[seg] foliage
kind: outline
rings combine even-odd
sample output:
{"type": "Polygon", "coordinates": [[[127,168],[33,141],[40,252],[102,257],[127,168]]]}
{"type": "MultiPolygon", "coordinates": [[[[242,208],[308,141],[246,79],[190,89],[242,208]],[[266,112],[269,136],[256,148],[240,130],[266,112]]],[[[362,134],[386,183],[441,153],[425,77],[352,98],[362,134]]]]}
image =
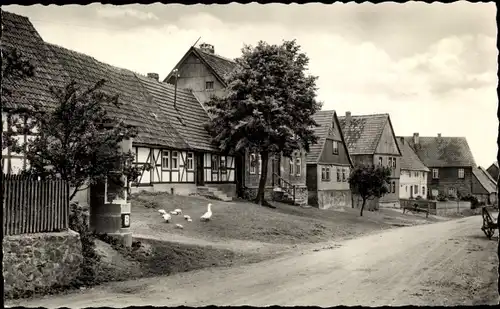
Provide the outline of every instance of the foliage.
{"type": "Polygon", "coordinates": [[[262,162],[262,169],[256,203],[267,204],[264,200],[264,187],[267,177],[267,171],[268,161],[270,156],[282,154],[290,158],[294,151],[304,149],[308,151],[310,145],[317,142],[317,138],[314,134],[313,127],[317,125],[311,116],[321,109],[321,104],[316,99],[316,77],[306,74],[309,59],[305,54],[300,52],[300,46],[294,41],[285,41],[280,45],[272,45],[261,41],[254,47],[247,45],[242,49],[242,54],[236,61],[237,67],[228,77],[228,91],[223,97],[212,97],[210,101],[206,103],[209,112],[213,117],[206,127],[222,151],[226,152],[243,154],[247,151],[253,153],[260,153],[262,162]]]}
{"type": "Polygon", "coordinates": [[[422,196],[418,195],[416,198],[416,200],[421,200],[424,198],[422,196]]]}
{"type": "Polygon", "coordinates": [[[349,182],[352,193],[360,196],[363,201],[359,216],[362,216],[365,205],[368,199],[378,198],[389,192],[388,187],[390,181],[391,169],[387,167],[375,166],[357,166],[352,171],[349,178],[349,182]]]}
{"type": "Polygon", "coordinates": [[[76,280],[75,284],[80,285],[92,285],[96,283],[97,277],[97,268],[101,260],[96,251],[95,238],[89,227],[89,212],[88,208],[83,207],[76,202],[72,202],[70,205],[69,225],[71,229],[79,233],[82,247],[83,262],[81,266],[81,274],[76,280]]]}
{"type": "MultiPolygon", "coordinates": [[[[86,189],[85,185],[90,185],[106,179],[116,182],[124,186],[121,175],[129,176],[129,181],[135,181],[140,174],[138,168],[133,165],[134,156],[130,151],[123,154],[119,148],[121,142],[136,135],[136,130],[108,114],[105,107],[110,106],[120,107],[117,95],[110,95],[101,90],[106,81],[101,80],[94,85],[88,88],[79,87],[76,82],[71,82],[62,89],[50,88],[58,103],[54,108],[48,109],[36,104],[29,110],[16,111],[28,119],[32,119],[31,123],[36,125],[38,133],[34,139],[26,145],[12,145],[13,150],[25,153],[30,164],[30,168],[27,173],[47,178],[59,177],[69,182],[69,186],[73,188],[72,199],[78,191],[86,189]]],[[[11,123],[15,130],[8,134],[15,135],[19,130],[23,130],[22,126],[11,123]]]]}
{"type": "MultiPolygon", "coordinates": [[[[477,208],[481,204],[475,196],[469,194],[465,196],[462,196],[460,199],[460,200],[465,201],[469,201],[471,204],[471,209],[473,209],[477,208]]],[[[483,203],[484,205],[484,202],[483,203]]]]}
{"type": "Polygon", "coordinates": [[[437,197],[436,198],[437,201],[443,202],[448,201],[448,197],[446,195],[439,193],[437,197]]]}
{"type": "MultiPolygon", "coordinates": [[[[27,58],[17,49],[9,49],[2,47],[2,79],[4,80],[1,84],[1,102],[4,107],[5,103],[14,96],[16,91],[12,86],[17,82],[34,76],[35,72],[35,68],[27,58]]],[[[9,134],[4,134],[4,130],[2,130],[2,151],[16,142],[9,134]]],[[[4,126],[3,119],[2,121],[2,129],[4,126]]]]}

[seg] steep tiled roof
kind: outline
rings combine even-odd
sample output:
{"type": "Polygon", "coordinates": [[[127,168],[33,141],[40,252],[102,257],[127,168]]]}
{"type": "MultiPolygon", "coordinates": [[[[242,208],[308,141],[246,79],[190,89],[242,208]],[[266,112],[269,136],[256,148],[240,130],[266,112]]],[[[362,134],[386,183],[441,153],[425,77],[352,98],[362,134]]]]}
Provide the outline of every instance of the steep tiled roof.
{"type": "Polygon", "coordinates": [[[108,110],[111,115],[124,120],[127,124],[132,125],[138,128],[139,134],[134,140],[137,143],[177,148],[187,148],[187,145],[181,137],[168,121],[166,114],[159,110],[158,106],[144,95],[142,86],[133,72],[115,67],[101,62],[89,56],[55,45],[47,44],[52,50],[59,60],[71,79],[84,86],[90,86],[102,79],[106,80],[103,91],[113,94],[119,94],[120,108],[109,106],[108,110]]]}
{"type": "Polygon", "coordinates": [[[314,132],[318,137],[318,142],[310,146],[310,150],[307,154],[307,163],[317,163],[318,159],[320,156],[323,149],[326,138],[328,134],[328,129],[331,125],[333,121],[335,111],[331,110],[326,111],[322,110],[317,112],[313,115],[313,118],[320,127],[314,127],[314,132]]]}
{"type": "Polygon", "coordinates": [[[488,175],[488,173],[481,167],[477,168],[473,168],[473,173],[479,182],[487,192],[492,193],[496,192],[496,183],[493,181],[491,179],[488,175]]]}
{"type": "Polygon", "coordinates": [[[143,76],[136,74],[139,80],[146,90],[151,96],[155,103],[163,112],[167,117],[169,121],[191,148],[199,150],[218,151],[218,148],[210,142],[210,137],[208,133],[204,128],[203,124],[209,121],[208,114],[194,96],[190,90],[178,88],[176,98],[176,108],[174,108],[174,86],[143,76]]]}
{"type": "MultiPolygon", "coordinates": [[[[230,72],[234,70],[237,64],[234,60],[223,57],[219,55],[210,53],[202,50],[201,48],[191,47],[176,65],[175,68],[179,67],[180,64],[187,59],[189,55],[194,54],[203,61],[225,87],[227,78],[230,72]]],[[[166,77],[163,81],[168,83],[171,78],[173,73],[173,69],[166,77]]]]}
{"type": "Polygon", "coordinates": [[[11,97],[2,97],[3,108],[11,108],[20,107],[29,108],[36,102],[45,106],[54,106],[56,102],[50,91],[50,86],[62,86],[67,77],[64,71],[51,51],[45,44],[43,40],[31,23],[28,18],[1,10],[2,18],[2,30],[1,45],[2,49],[11,50],[16,49],[34,66],[35,70],[33,77],[21,80],[12,80],[4,76],[1,82],[9,88],[14,90],[11,97]]]}
{"type": "Polygon", "coordinates": [[[221,79],[226,80],[228,74],[234,70],[236,66],[236,61],[228,59],[218,55],[206,52],[199,48],[195,48],[198,54],[211,68],[221,79]]]}
{"type": "Polygon", "coordinates": [[[418,157],[411,147],[409,146],[407,142],[404,142],[400,139],[404,139],[401,137],[397,137],[397,142],[402,154],[400,166],[402,170],[424,171],[428,172],[430,171],[422,162],[418,157]]]}
{"type": "Polygon", "coordinates": [[[367,154],[374,154],[388,119],[389,114],[376,114],[372,115],[359,115],[351,116],[350,126],[347,126],[346,121],[346,117],[338,117],[349,152],[352,155],[367,154]]]}
{"type": "Polygon", "coordinates": [[[471,151],[465,137],[424,137],[420,136],[419,139],[418,144],[414,144],[413,137],[405,137],[405,140],[415,152],[423,163],[428,167],[476,167],[475,162],[471,151]]]}

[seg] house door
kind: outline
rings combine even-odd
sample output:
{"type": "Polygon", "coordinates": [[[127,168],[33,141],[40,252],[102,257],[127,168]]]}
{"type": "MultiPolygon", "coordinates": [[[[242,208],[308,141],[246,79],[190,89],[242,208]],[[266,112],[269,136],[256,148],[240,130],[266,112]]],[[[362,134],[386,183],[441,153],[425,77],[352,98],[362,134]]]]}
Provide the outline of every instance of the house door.
{"type": "Polygon", "coordinates": [[[410,198],[413,198],[413,185],[411,185],[410,188],[410,198]]]}
{"type": "Polygon", "coordinates": [[[204,184],[204,173],[205,175],[204,166],[204,154],[202,153],[197,155],[196,166],[196,176],[197,174],[196,181],[196,185],[199,186],[203,186],[204,184]]]}

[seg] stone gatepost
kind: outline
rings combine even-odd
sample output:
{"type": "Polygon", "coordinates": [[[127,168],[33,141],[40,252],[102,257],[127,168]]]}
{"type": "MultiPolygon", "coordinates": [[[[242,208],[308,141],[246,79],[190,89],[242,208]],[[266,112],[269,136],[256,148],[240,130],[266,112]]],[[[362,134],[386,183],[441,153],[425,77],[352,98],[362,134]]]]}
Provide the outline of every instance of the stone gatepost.
{"type": "MultiPolygon", "coordinates": [[[[99,234],[104,234],[120,239],[123,244],[129,248],[132,244],[132,234],[130,227],[131,204],[127,192],[127,178],[123,174],[119,167],[106,181],[95,184],[90,187],[90,229],[99,234]],[[121,184],[114,179],[121,179],[121,184]]],[[[128,139],[123,141],[120,146],[122,152],[127,152],[132,150],[132,139],[128,139]]]]}

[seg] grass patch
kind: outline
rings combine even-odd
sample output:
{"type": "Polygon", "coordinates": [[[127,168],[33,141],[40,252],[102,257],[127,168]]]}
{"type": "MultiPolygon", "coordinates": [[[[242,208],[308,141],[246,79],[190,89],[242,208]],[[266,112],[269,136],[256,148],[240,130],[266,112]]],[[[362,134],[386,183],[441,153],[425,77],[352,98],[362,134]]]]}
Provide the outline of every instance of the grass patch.
{"type": "Polygon", "coordinates": [[[169,235],[173,234],[210,241],[232,240],[255,241],[268,243],[285,244],[315,243],[329,240],[350,238],[376,231],[392,228],[397,224],[408,225],[417,222],[433,222],[432,217],[428,219],[401,214],[395,211],[383,210],[376,212],[365,212],[364,216],[360,218],[358,209],[347,209],[343,212],[331,210],[320,210],[316,208],[305,208],[279,203],[273,203],[277,208],[273,209],[246,202],[235,201],[231,203],[227,203],[199,198],[165,194],[137,195],[132,199],[133,211],[133,219],[131,227],[134,233],[145,235],[169,235]],[[183,216],[173,216],[173,223],[166,224],[156,209],[172,210],[177,208],[183,209],[183,214],[189,214],[194,221],[189,223],[183,220],[183,216]],[[207,203],[212,203],[212,219],[208,222],[200,222],[199,217],[205,212],[207,203]],[[183,224],[184,229],[175,229],[175,223],[183,224]]]}

